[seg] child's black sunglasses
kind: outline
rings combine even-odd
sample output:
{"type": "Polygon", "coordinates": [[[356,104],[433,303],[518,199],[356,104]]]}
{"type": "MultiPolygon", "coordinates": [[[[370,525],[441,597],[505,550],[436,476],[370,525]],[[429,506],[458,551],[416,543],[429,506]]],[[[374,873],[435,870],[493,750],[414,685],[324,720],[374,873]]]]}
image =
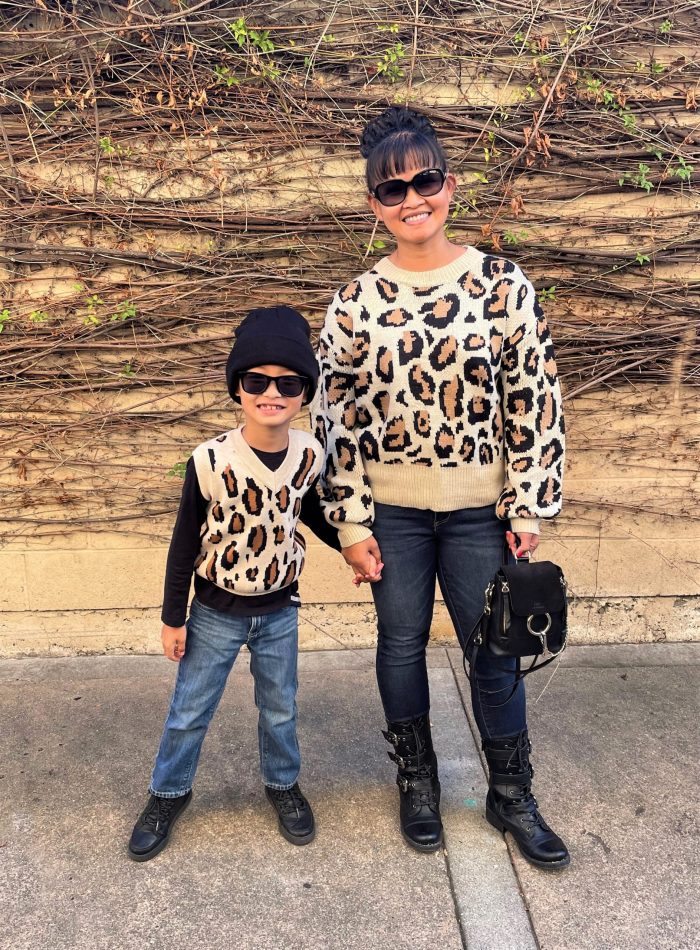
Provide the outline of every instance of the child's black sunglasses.
{"type": "Polygon", "coordinates": [[[406,197],[409,187],[413,187],[417,194],[423,197],[428,197],[438,194],[442,189],[446,176],[444,171],[438,168],[431,168],[417,173],[409,182],[402,179],[392,179],[382,182],[374,189],[373,194],[383,206],[395,206],[401,204],[406,197]]]}
{"type": "Polygon", "coordinates": [[[308,378],[297,375],[283,375],[275,377],[256,372],[246,372],[240,375],[241,388],[248,394],[255,395],[261,395],[266,392],[271,382],[274,382],[280,396],[291,398],[301,395],[308,383],[308,378]]]}

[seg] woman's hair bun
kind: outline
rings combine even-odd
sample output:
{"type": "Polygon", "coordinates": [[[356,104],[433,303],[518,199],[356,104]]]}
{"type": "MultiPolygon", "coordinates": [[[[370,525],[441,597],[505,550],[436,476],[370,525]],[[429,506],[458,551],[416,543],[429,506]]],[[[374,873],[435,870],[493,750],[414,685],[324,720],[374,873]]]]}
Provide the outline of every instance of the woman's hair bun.
{"type": "Polygon", "coordinates": [[[377,145],[390,136],[398,132],[416,132],[428,138],[437,139],[435,130],[426,116],[406,106],[391,106],[378,116],[370,121],[365,127],[362,134],[360,150],[362,156],[366,159],[377,145]]]}

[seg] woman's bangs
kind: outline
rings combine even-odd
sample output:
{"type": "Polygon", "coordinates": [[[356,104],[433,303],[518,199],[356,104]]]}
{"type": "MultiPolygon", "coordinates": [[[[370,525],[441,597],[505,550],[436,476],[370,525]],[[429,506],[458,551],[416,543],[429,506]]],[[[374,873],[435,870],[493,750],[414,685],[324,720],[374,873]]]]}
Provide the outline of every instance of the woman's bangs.
{"type": "Polygon", "coordinates": [[[408,134],[393,136],[381,143],[372,152],[367,165],[367,178],[370,191],[382,182],[401,175],[409,168],[429,168],[436,167],[445,170],[445,159],[439,144],[413,132],[408,134]]]}

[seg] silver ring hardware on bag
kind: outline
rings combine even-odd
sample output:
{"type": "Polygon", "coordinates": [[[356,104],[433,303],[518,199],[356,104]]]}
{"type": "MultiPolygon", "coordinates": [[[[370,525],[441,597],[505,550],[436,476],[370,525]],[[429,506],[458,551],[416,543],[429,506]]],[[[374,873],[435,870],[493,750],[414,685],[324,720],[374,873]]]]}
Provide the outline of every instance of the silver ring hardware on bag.
{"type": "Polygon", "coordinates": [[[533,619],[537,616],[543,616],[540,614],[537,615],[533,614],[528,616],[527,621],[527,629],[530,634],[539,638],[545,637],[551,627],[551,616],[549,613],[545,613],[546,621],[545,627],[540,631],[533,629],[532,624],[533,619]]]}
{"type": "Polygon", "coordinates": [[[548,646],[546,640],[546,636],[551,627],[551,617],[549,613],[545,613],[546,621],[545,627],[540,631],[533,629],[532,622],[536,616],[542,616],[540,615],[529,615],[526,623],[528,632],[540,640],[543,654],[548,652],[548,646]]]}

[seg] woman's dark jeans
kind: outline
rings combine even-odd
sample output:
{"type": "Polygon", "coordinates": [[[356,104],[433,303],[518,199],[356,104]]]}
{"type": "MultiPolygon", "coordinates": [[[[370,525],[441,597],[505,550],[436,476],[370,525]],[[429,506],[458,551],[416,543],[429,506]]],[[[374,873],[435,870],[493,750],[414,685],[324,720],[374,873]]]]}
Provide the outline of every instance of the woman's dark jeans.
{"type": "MultiPolygon", "coordinates": [[[[437,580],[462,647],[483,609],[485,588],[502,562],[506,524],[496,518],[493,506],[449,512],[440,512],[376,503],[373,531],[385,564],[382,581],[371,585],[378,617],[377,678],[386,717],[390,722],[406,720],[428,713],[430,704],[426,657],[437,580]]],[[[526,728],[525,691],[521,680],[512,695],[516,659],[496,657],[481,648],[476,661],[472,685],[472,706],[482,738],[495,739],[518,734],[526,728]]]]}

